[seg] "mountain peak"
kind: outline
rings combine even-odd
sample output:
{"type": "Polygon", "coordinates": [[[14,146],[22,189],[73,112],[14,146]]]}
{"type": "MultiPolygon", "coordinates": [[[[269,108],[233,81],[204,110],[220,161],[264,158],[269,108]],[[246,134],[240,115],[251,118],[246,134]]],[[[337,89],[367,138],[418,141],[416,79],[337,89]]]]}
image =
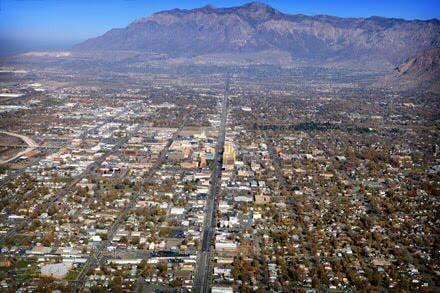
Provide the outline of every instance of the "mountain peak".
{"type": "Polygon", "coordinates": [[[234,12],[242,17],[252,25],[257,25],[263,22],[279,16],[283,15],[281,12],[266,4],[259,2],[251,2],[241,6],[233,8],[234,12]]]}
{"type": "Polygon", "coordinates": [[[217,8],[215,6],[211,4],[208,4],[204,6],[199,9],[209,10],[213,10],[217,8]]]}
{"type": "Polygon", "coordinates": [[[251,2],[250,2],[243,5],[243,7],[247,7],[255,9],[274,9],[269,5],[261,2],[255,1],[251,2]]]}
{"type": "Polygon", "coordinates": [[[278,11],[269,5],[266,4],[261,2],[251,2],[238,7],[238,8],[242,10],[246,10],[252,13],[269,13],[271,14],[280,11],[278,11]]]}

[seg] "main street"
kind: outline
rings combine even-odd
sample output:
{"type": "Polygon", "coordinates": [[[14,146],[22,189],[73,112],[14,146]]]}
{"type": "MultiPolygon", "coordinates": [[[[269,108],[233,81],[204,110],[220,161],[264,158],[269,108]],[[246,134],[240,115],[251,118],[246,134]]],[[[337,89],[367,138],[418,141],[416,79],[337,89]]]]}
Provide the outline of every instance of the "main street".
{"type": "Polygon", "coordinates": [[[215,229],[215,201],[219,186],[219,180],[221,177],[223,161],[223,156],[226,128],[226,124],[228,108],[229,84],[229,74],[226,79],[225,88],[221,110],[221,121],[214,159],[215,164],[211,176],[211,185],[206,204],[204,223],[203,227],[201,249],[199,255],[194,281],[193,292],[209,292],[210,286],[209,281],[210,277],[211,253],[211,241],[214,235],[215,229]]]}

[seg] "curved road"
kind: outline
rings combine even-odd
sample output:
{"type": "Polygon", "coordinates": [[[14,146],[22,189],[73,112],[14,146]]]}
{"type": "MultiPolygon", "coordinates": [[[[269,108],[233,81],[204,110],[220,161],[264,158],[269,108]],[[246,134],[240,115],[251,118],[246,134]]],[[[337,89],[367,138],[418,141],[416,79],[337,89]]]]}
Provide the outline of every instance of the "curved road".
{"type": "Polygon", "coordinates": [[[13,161],[22,156],[32,151],[39,146],[33,139],[27,136],[9,132],[5,131],[0,131],[0,133],[12,136],[17,137],[23,140],[28,146],[26,149],[18,153],[12,157],[7,160],[0,160],[0,165],[6,164],[13,161]]]}

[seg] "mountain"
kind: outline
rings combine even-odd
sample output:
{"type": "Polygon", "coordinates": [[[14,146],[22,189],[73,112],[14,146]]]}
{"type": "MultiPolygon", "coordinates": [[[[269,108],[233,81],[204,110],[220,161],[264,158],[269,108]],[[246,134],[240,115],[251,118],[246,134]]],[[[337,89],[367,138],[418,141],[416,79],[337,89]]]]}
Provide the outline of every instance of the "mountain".
{"type": "Polygon", "coordinates": [[[405,62],[399,66],[395,69],[396,73],[400,77],[407,77],[412,78],[416,76],[420,78],[429,78],[435,76],[440,77],[440,47],[436,47],[427,50],[420,54],[414,57],[410,58],[405,62]]]}
{"type": "Polygon", "coordinates": [[[421,53],[408,59],[400,65],[394,69],[392,73],[386,76],[382,84],[386,86],[391,85],[397,87],[419,87],[433,89],[440,89],[440,47],[436,47],[428,49],[421,53]]]}
{"type": "Polygon", "coordinates": [[[362,18],[343,18],[323,15],[313,16],[285,14],[265,4],[253,2],[239,7],[217,8],[209,5],[201,8],[189,10],[177,9],[160,12],[136,20],[126,27],[113,29],[100,36],[74,46],[72,50],[83,51],[97,51],[116,50],[145,51],[165,54],[175,57],[191,57],[209,54],[220,54],[260,52],[273,50],[287,52],[293,59],[335,62],[351,60],[358,63],[373,63],[385,66],[392,64],[398,64],[409,57],[432,47],[440,46],[440,21],[436,19],[427,21],[398,19],[378,17],[362,18]]]}

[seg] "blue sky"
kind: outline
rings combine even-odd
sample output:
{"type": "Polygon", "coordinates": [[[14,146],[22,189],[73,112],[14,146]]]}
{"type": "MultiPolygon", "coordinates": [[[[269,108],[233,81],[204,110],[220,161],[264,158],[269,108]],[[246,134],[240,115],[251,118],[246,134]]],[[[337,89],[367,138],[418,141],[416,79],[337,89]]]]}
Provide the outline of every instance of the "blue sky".
{"type": "MultiPolygon", "coordinates": [[[[111,28],[118,27],[124,27],[137,18],[162,10],[177,8],[194,8],[209,4],[219,7],[239,6],[250,1],[225,0],[227,1],[177,0],[0,0],[0,42],[3,42],[2,48],[9,46],[18,48],[24,44],[30,48],[67,47],[74,43],[103,33],[111,28]]],[[[349,0],[280,0],[276,1],[262,1],[286,13],[294,14],[299,13],[310,15],[325,14],[345,17],[350,16],[356,17],[381,16],[411,19],[425,19],[440,18],[440,0],[349,0]]]]}

